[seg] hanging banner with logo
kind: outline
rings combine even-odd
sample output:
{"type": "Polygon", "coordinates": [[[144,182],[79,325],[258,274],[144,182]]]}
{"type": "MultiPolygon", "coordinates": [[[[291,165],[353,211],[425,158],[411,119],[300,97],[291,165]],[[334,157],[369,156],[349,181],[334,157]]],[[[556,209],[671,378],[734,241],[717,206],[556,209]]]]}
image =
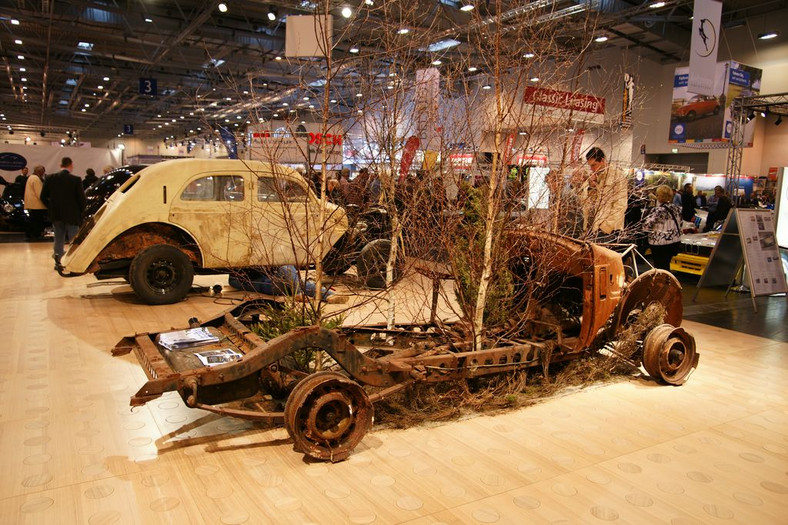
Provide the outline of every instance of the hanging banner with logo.
{"type": "Polygon", "coordinates": [[[718,49],[718,43],[720,35],[720,22],[722,6],[722,2],[718,0],[695,0],[694,4],[689,73],[687,88],[688,92],[704,95],[715,95],[715,77],[718,49]]]}

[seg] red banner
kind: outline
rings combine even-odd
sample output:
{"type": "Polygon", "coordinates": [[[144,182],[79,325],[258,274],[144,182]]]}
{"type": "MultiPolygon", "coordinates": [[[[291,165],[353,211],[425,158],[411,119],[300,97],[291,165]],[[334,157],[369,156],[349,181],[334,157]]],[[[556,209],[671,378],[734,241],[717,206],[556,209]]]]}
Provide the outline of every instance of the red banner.
{"type": "Polygon", "coordinates": [[[578,111],[603,115],[605,108],[605,99],[595,96],[528,86],[525,91],[524,102],[531,104],[578,111]]]}
{"type": "Polygon", "coordinates": [[[404,181],[411,166],[413,159],[420,144],[420,139],[416,136],[412,136],[407,139],[402,155],[399,180],[400,183],[404,181]]]}

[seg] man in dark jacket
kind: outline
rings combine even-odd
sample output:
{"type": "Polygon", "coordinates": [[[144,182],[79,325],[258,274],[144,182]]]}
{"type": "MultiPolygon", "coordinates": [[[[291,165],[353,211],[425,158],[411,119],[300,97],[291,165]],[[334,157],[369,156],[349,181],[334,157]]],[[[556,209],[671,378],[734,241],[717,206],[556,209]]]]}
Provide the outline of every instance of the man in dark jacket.
{"type": "Polygon", "coordinates": [[[682,220],[692,222],[695,215],[695,207],[696,203],[691,184],[689,183],[684,185],[681,195],[682,220]]]}
{"type": "Polygon", "coordinates": [[[81,179],[71,173],[73,169],[73,163],[70,157],[63,157],[61,164],[61,171],[55,174],[47,176],[41,191],[41,199],[49,210],[54,230],[54,250],[53,257],[56,263],[54,268],[58,270],[61,266],[60,260],[65,251],[65,242],[70,242],[77,234],[86,202],[81,179]]]}

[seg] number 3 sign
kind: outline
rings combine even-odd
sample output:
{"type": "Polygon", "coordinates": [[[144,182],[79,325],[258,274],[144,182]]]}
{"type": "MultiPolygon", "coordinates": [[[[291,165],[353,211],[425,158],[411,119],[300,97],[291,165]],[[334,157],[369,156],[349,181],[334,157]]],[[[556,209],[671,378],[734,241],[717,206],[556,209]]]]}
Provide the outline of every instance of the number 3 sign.
{"type": "Polygon", "coordinates": [[[154,78],[139,78],[139,93],[143,95],[157,96],[157,80],[154,78]]]}

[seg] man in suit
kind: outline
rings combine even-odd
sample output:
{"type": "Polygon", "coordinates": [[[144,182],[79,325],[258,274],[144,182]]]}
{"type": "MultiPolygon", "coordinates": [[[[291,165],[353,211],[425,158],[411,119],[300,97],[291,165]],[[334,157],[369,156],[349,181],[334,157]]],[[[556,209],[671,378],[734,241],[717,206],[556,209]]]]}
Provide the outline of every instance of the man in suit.
{"type": "Polygon", "coordinates": [[[54,249],[55,269],[59,270],[61,266],[60,260],[65,251],[65,242],[70,242],[77,234],[82,218],[82,214],[86,206],[86,201],[81,179],[73,174],[73,163],[70,157],[63,157],[61,163],[61,171],[53,175],[46,176],[41,192],[41,200],[49,209],[54,231],[54,249]]]}

